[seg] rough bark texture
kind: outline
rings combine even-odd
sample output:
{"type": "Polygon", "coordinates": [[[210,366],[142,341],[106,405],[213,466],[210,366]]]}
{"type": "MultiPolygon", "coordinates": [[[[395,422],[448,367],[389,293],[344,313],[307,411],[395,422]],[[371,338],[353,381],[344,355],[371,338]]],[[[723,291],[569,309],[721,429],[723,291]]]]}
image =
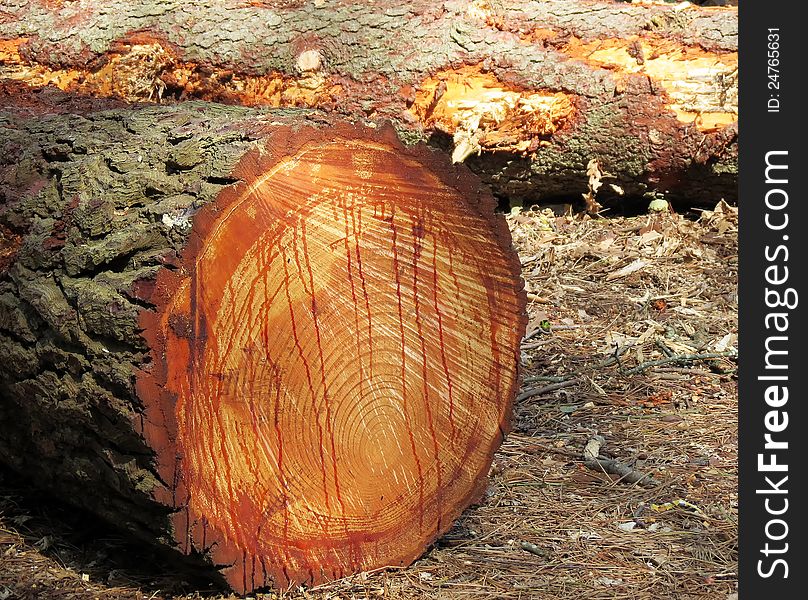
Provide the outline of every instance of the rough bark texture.
{"type": "MultiPolygon", "coordinates": [[[[154,467],[154,454],[131,423],[145,409],[134,392],[135,370],[147,360],[149,349],[140,335],[139,314],[146,304],[139,282],[148,283],[165,264],[172,262],[185,244],[186,233],[163,224],[163,217],[179,218],[213,199],[231,180],[228,173],[251,144],[264,118],[239,108],[191,105],[173,111],[160,108],[119,112],[87,112],[83,115],[43,115],[33,100],[27,105],[39,115],[27,119],[0,112],[0,244],[2,259],[0,279],[0,392],[0,454],[2,460],[34,481],[146,539],[172,543],[171,514],[175,508],[153,501],[154,490],[164,486],[154,467]]],[[[68,98],[44,107],[51,110],[76,107],[68,98]]]]}
{"type": "Polygon", "coordinates": [[[93,102],[46,93],[0,113],[0,441],[0,459],[42,485],[150,541],[213,560],[236,590],[326,579],[415,559],[479,495],[493,454],[508,426],[525,317],[518,265],[503,219],[494,216],[494,200],[471,174],[425,146],[403,147],[392,131],[341,124],[313,112],[252,109],[192,102],[170,107],[145,106],[93,111],[93,102]]]}
{"type": "Polygon", "coordinates": [[[527,201],[588,191],[587,165],[594,159],[605,176],[599,197],[662,191],[676,198],[711,202],[737,199],[737,12],[736,8],[630,4],[588,0],[403,2],[390,0],[362,3],[324,0],[279,2],[238,0],[187,3],[174,0],[73,2],[11,0],[0,13],[0,73],[36,85],[51,83],[68,90],[133,99],[201,98],[234,103],[317,106],[356,117],[393,120],[398,130],[448,146],[458,160],[463,159],[501,196],[527,201]]]}

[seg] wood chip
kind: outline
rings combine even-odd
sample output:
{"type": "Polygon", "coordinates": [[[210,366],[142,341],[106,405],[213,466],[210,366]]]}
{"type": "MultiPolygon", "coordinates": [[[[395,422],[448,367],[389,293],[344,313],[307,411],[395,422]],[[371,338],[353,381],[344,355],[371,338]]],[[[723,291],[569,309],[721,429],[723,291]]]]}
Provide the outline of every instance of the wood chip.
{"type": "Polygon", "coordinates": [[[607,275],[606,280],[609,281],[627,276],[642,269],[648,265],[648,262],[638,258],[631,263],[607,275]]]}

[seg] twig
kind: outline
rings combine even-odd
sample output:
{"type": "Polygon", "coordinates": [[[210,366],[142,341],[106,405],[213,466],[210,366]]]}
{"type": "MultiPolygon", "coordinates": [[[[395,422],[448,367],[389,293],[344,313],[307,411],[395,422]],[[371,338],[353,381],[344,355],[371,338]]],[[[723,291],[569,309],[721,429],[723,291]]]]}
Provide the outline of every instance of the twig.
{"type": "Polygon", "coordinates": [[[619,481],[630,483],[636,483],[644,487],[654,487],[661,483],[649,474],[644,474],[614,459],[599,457],[595,459],[584,460],[584,464],[590,469],[620,476],[619,481]]]}
{"type": "Polygon", "coordinates": [[[633,515],[633,519],[636,524],[642,528],[646,528],[647,524],[642,517],[645,512],[647,507],[645,503],[641,502],[634,511],[633,515]]]}
{"type": "Polygon", "coordinates": [[[657,338],[655,341],[656,344],[660,349],[666,357],[670,357],[674,356],[674,352],[668,347],[662,339],[657,338]]]}
{"type": "Polygon", "coordinates": [[[601,446],[605,444],[605,437],[596,434],[589,439],[583,451],[584,460],[595,459],[599,456],[601,446]]]}
{"type": "Polygon", "coordinates": [[[562,448],[556,448],[554,447],[536,443],[534,443],[525,449],[526,452],[532,453],[532,451],[539,450],[560,455],[565,456],[576,459],[580,459],[580,455],[578,453],[562,448]]]}
{"type": "Polygon", "coordinates": [[[544,331],[541,327],[537,327],[523,337],[522,342],[523,343],[534,337],[540,333],[544,332],[544,331]]]}
{"type": "MultiPolygon", "coordinates": [[[[620,356],[635,346],[634,344],[627,344],[623,346],[616,345],[615,350],[609,357],[591,367],[588,371],[595,371],[616,364],[620,364],[620,356]]],[[[573,374],[577,375],[583,373],[578,371],[573,374]]]]}
{"type": "Polygon", "coordinates": [[[616,362],[618,366],[618,367],[621,371],[623,368],[622,364],[620,361],[621,351],[620,353],[621,348],[620,348],[619,344],[615,343],[615,351],[613,356],[614,362],[616,362]]]}
{"type": "Polygon", "coordinates": [[[648,361],[642,363],[634,367],[623,372],[624,375],[633,375],[642,372],[651,367],[675,363],[684,363],[708,359],[722,358],[736,355],[736,351],[729,351],[720,353],[711,353],[671,356],[666,358],[648,361]]]}
{"type": "Polygon", "coordinates": [[[690,379],[691,376],[686,374],[681,373],[665,372],[656,372],[652,375],[657,379],[671,381],[681,381],[685,380],[690,379]]]}
{"type": "Polygon", "coordinates": [[[524,541],[520,543],[520,547],[524,550],[528,552],[537,556],[545,558],[549,555],[548,551],[540,547],[535,544],[524,541]]]}
{"type": "Polygon", "coordinates": [[[542,387],[529,389],[516,397],[515,401],[518,402],[529,398],[575,385],[581,382],[578,378],[574,378],[550,384],[542,387]]]}
{"type": "Polygon", "coordinates": [[[522,339],[522,348],[528,348],[531,346],[524,343],[539,334],[550,335],[555,330],[559,330],[557,331],[579,329],[581,325],[566,325],[561,324],[557,325],[551,325],[549,329],[545,329],[541,327],[537,327],[525,335],[522,339]]]}
{"type": "Polygon", "coordinates": [[[583,451],[584,463],[587,467],[593,470],[618,475],[621,481],[628,483],[636,483],[644,487],[653,487],[661,483],[650,475],[641,473],[622,463],[614,459],[605,458],[599,454],[601,446],[605,443],[605,437],[598,435],[593,435],[587,443],[583,451]]]}
{"type": "MultiPolygon", "coordinates": [[[[578,378],[587,373],[607,367],[611,366],[619,361],[619,356],[635,346],[631,345],[626,345],[618,348],[613,354],[604,360],[587,369],[577,370],[572,372],[565,376],[538,376],[526,377],[523,381],[524,383],[540,381],[548,381],[554,383],[570,382],[579,383],[578,378]]],[[[517,401],[521,399],[528,398],[551,390],[543,388],[538,388],[535,392],[528,395],[528,391],[524,392],[522,396],[517,397],[517,401]]]]}
{"type": "Polygon", "coordinates": [[[662,373],[675,373],[709,377],[720,377],[725,374],[720,373],[716,373],[699,369],[688,368],[684,367],[666,367],[657,369],[657,372],[662,373]]]}
{"type": "Polygon", "coordinates": [[[552,341],[550,340],[543,340],[545,341],[531,342],[533,343],[522,344],[521,347],[522,350],[526,350],[535,349],[546,345],[552,341]]]}
{"type": "Polygon", "coordinates": [[[569,376],[529,376],[522,379],[522,383],[530,383],[534,382],[543,381],[554,383],[565,381],[569,379],[569,376]]]}

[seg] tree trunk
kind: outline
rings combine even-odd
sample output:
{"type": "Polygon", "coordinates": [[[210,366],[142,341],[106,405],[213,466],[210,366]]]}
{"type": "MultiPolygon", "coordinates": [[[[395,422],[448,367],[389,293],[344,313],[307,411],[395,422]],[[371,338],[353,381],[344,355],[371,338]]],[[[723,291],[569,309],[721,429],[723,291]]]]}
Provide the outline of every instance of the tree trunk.
{"type": "Polygon", "coordinates": [[[211,0],[191,3],[176,0],[69,2],[12,0],[0,15],[0,73],[33,85],[51,84],[81,93],[152,101],[197,98],[250,105],[321,107],[359,119],[390,120],[411,139],[428,138],[452,151],[456,160],[465,160],[498,195],[527,202],[590,192],[590,174],[603,173],[598,199],[663,191],[672,198],[714,203],[720,198],[737,201],[737,8],[618,3],[592,0],[450,0],[446,2],[385,0],[375,2],[211,0]]]}
{"type": "Polygon", "coordinates": [[[212,560],[240,593],[269,585],[319,581],[416,559],[482,491],[492,456],[509,424],[525,317],[525,300],[504,217],[494,214],[494,199],[465,168],[423,145],[403,147],[392,130],[350,125],[310,112],[228,107],[203,103],[96,110],[98,101],[44,95],[16,98],[15,109],[0,114],[0,459],[40,484],[147,539],[212,560]]]}

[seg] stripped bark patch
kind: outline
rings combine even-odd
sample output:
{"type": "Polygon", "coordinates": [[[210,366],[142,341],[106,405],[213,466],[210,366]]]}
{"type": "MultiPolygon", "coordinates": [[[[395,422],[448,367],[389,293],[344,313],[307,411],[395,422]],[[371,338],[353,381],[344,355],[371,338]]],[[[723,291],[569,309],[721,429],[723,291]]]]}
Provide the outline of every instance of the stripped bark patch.
{"type": "Polygon", "coordinates": [[[22,39],[15,45],[9,44],[4,54],[0,46],[0,75],[6,78],[23,82],[33,88],[52,85],[64,91],[81,93],[99,97],[114,97],[129,100],[160,100],[165,86],[160,77],[164,70],[174,63],[172,53],[157,41],[145,40],[139,43],[119,43],[96,63],[102,65],[95,68],[57,68],[24,60],[19,49],[26,40],[22,39]]]}
{"type": "Polygon", "coordinates": [[[252,106],[293,107],[331,107],[342,94],[342,85],[322,74],[306,72],[301,77],[294,77],[275,72],[258,76],[249,76],[225,70],[211,72],[194,64],[185,64],[166,73],[162,80],[171,87],[179,90],[180,96],[252,106]]]}
{"type": "Polygon", "coordinates": [[[27,38],[15,38],[17,39],[5,40],[0,40],[0,68],[1,70],[3,65],[13,65],[22,64],[23,61],[19,49],[21,45],[28,41],[27,38]]]}
{"type": "Polygon", "coordinates": [[[329,106],[339,97],[343,87],[322,72],[319,60],[311,51],[302,53],[297,62],[298,76],[273,72],[261,75],[238,73],[223,67],[212,67],[180,60],[170,45],[143,33],[136,33],[116,42],[107,53],[94,62],[95,67],[81,68],[58,68],[25,60],[19,49],[28,39],[22,38],[0,42],[0,76],[25,83],[34,88],[52,85],[66,92],[74,92],[102,98],[118,98],[129,101],[159,101],[166,95],[179,98],[192,98],[251,106],[296,107],[329,106]]]}
{"type": "Polygon", "coordinates": [[[738,58],[737,52],[718,53],[706,51],[696,46],[684,46],[671,40],[653,37],[632,36],[625,39],[608,39],[586,42],[573,37],[560,50],[570,56],[612,70],[620,76],[645,75],[665,92],[670,99],[669,107],[682,123],[692,123],[703,132],[713,131],[736,122],[738,113],[738,90],[737,86],[738,58]]]}
{"type": "Polygon", "coordinates": [[[477,65],[441,71],[421,83],[409,111],[425,125],[453,135],[456,149],[453,158],[457,161],[481,150],[534,151],[541,145],[549,144],[548,139],[571,119],[574,113],[573,101],[570,95],[559,92],[536,90],[522,90],[504,83],[491,73],[486,73],[477,65]]]}
{"type": "Polygon", "coordinates": [[[737,94],[737,53],[714,54],[695,47],[683,47],[670,41],[635,38],[625,40],[611,40],[579,44],[571,41],[566,50],[575,55],[584,56],[590,61],[625,74],[643,73],[664,88],[671,100],[670,107],[682,122],[695,122],[696,126],[703,131],[714,130],[737,120],[738,103],[737,94]]]}

